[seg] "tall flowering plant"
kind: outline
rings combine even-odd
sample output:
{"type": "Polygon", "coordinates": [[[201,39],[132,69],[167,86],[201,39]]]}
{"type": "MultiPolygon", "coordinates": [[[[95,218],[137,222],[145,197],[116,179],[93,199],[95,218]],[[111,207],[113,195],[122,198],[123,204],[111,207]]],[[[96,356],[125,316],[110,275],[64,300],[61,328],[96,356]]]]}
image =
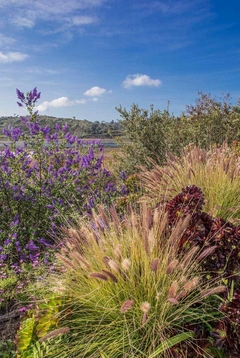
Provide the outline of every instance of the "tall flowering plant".
{"type": "Polygon", "coordinates": [[[19,263],[30,262],[36,265],[42,257],[47,263],[48,257],[47,250],[53,243],[52,239],[56,233],[64,218],[68,220],[73,212],[81,215],[90,211],[99,201],[109,205],[120,192],[116,187],[112,175],[102,167],[102,146],[100,142],[93,140],[86,142],[70,133],[67,124],[63,126],[56,124],[56,129],[53,134],[48,126],[41,126],[40,119],[34,109],[35,105],[41,94],[35,87],[33,90],[25,94],[17,89],[18,105],[26,107],[29,115],[25,117],[20,117],[25,126],[24,131],[19,128],[8,127],[2,131],[9,140],[9,143],[1,153],[0,160],[0,209],[1,213],[0,220],[0,265],[9,265],[13,267],[18,267],[19,263]]]}

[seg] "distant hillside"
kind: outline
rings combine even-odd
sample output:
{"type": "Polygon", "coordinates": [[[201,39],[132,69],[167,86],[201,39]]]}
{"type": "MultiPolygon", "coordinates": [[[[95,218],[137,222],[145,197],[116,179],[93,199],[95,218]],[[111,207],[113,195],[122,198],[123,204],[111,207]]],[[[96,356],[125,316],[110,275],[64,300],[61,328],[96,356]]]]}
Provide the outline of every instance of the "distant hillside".
{"type": "MultiPolygon", "coordinates": [[[[122,128],[120,123],[113,121],[109,123],[105,122],[97,122],[99,121],[92,122],[85,120],[80,120],[73,118],[59,118],[48,116],[39,116],[41,121],[41,126],[49,126],[53,132],[54,131],[56,123],[63,125],[67,123],[69,127],[69,130],[71,133],[80,137],[89,138],[93,137],[96,138],[109,138],[112,136],[119,136],[122,134],[121,130],[122,128]]],[[[0,119],[0,136],[3,128],[7,128],[9,125],[15,127],[19,127],[24,131],[24,125],[19,117],[5,117],[1,116],[0,119]]]]}

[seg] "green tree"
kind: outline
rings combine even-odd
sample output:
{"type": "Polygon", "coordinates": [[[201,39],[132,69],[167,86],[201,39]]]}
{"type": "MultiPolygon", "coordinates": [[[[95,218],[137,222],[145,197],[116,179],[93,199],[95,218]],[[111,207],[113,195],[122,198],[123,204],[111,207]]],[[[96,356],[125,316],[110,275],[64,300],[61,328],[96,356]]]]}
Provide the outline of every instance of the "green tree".
{"type": "Polygon", "coordinates": [[[188,141],[202,148],[209,149],[214,143],[218,146],[222,145],[225,140],[229,145],[235,140],[240,140],[240,102],[238,101],[236,105],[231,105],[229,93],[222,98],[214,98],[209,94],[205,94],[200,92],[194,105],[187,106],[186,115],[182,117],[182,122],[186,125],[182,128],[190,128],[188,135],[188,141]]]}
{"type": "Polygon", "coordinates": [[[229,101],[229,94],[221,99],[214,98],[207,94],[200,93],[194,105],[187,106],[186,111],[177,117],[170,113],[168,107],[164,111],[156,110],[151,105],[150,110],[141,109],[134,103],[129,111],[122,107],[116,108],[122,118],[119,121],[123,129],[124,137],[118,140],[122,146],[123,155],[120,159],[120,169],[125,170],[130,174],[136,171],[138,166],[143,165],[150,169],[152,165],[149,157],[158,164],[162,165],[165,161],[167,153],[171,152],[177,155],[181,155],[183,148],[192,143],[201,148],[208,149],[215,145],[219,146],[226,142],[230,145],[234,140],[240,140],[240,102],[238,101],[236,105],[231,105],[229,101]]]}

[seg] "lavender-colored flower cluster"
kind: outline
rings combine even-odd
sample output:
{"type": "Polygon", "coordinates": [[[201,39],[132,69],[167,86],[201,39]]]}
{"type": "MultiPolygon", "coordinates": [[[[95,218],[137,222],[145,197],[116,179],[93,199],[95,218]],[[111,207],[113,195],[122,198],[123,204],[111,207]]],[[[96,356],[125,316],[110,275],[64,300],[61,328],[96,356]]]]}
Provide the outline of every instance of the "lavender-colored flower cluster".
{"type": "Polygon", "coordinates": [[[42,127],[37,112],[33,112],[36,101],[41,97],[36,88],[25,95],[17,89],[18,102],[19,106],[26,106],[30,116],[20,118],[25,126],[24,132],[17,128],[8,127],[3,132],[9,139],[11,144],[4,149],[0,157],[0,197],[1,203],[0,212],[1,216],[0,225],[0,266],[20,267],[21,263],[30,262],[34,266],[43,261],[47,263],[53,246],[54,238],[58,233],[58,229],[65,219],[70,220],[72,213],[83,215],[85,211],[90,212],[99,202],[109,205],[119,196],[123,194],[124,189],[117,189],[112,174],[102,167],[102,146],[100,141],[90,141],[86,142],[70,133],[67,124],[62,127],[56,123],[56,130],[53,134],[48,126],[42,127]],[[17,143],[20,139],[23,144],[19,149],[17,143]]]}

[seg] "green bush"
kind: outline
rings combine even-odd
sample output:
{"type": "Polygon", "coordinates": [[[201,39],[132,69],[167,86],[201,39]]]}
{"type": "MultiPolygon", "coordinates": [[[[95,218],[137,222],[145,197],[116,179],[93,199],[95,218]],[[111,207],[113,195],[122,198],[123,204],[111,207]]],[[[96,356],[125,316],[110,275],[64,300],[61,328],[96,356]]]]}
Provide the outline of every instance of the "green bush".
{"type": "Polygon", "coordinates": [[[174,124],[178,125],[176,118],[170,114],[168,110],[161,111],[159,110],[154,110],[153,105],[150,111],[143,109],[139,109],[137,105],[133,104],[129,112],[121,107],[117,109],[123,119],[120,120],[123,130],[123,139],[119,139],[120,146],[121,144],[124,156],[120,157],[121,161],[121,169],[126,171],[130,174],[135,172],[137,165],[142,164],[148,165],[148,157],[150,157],[161,165],[164,161],[167,150],[172,150],[173,143],[169,142],[168,138],[170,138],[174,124]]]}
{"type": "Polygon", "coordinates": [[[208,149],[213,145],[221,146],[226,141],[229,145],[235,140],[240,140],[240,106],[239,102],[234,106],[229,103],[229,95],[221,99],[212,98],[210,95],[199,93],[196,104],[191,106],[187,106],[187,110],[179,118],[169,113],[169,108],[162,112],[151,107],[150,111],[143,109],[134,104],[129,111],[121,107],[117,109],[121,116],[120,123],[123,127],[124,139],[118,140],[122,147],[123,155],[119,157],[120,161],[120,170],[124,169],[130,174],[134,173],[139,165],[144,165],[150,169],[152,164],[149,160],[150,157],[156,163],[161,165],[165,162],[167,153],[171,152],[176,155],[180,155],[184,147],[191,143],[201,148],[208,149]]]}
{"type": "Polygon", "coordinates": [[[191,142],[201,148],[209,149],[214,144],[219,146],[226,142],[230,144],[235,140],[240,140],[240,101],[238,101],[236,105],[232,105],[228,102],[231,96],[227,95],[219,99],[210,96],[212,95],[200,93],[194,105],[187,106],[186,113],[183,117],[182,120],[185,126],[190,128],[189,144],[191,142]]]}

